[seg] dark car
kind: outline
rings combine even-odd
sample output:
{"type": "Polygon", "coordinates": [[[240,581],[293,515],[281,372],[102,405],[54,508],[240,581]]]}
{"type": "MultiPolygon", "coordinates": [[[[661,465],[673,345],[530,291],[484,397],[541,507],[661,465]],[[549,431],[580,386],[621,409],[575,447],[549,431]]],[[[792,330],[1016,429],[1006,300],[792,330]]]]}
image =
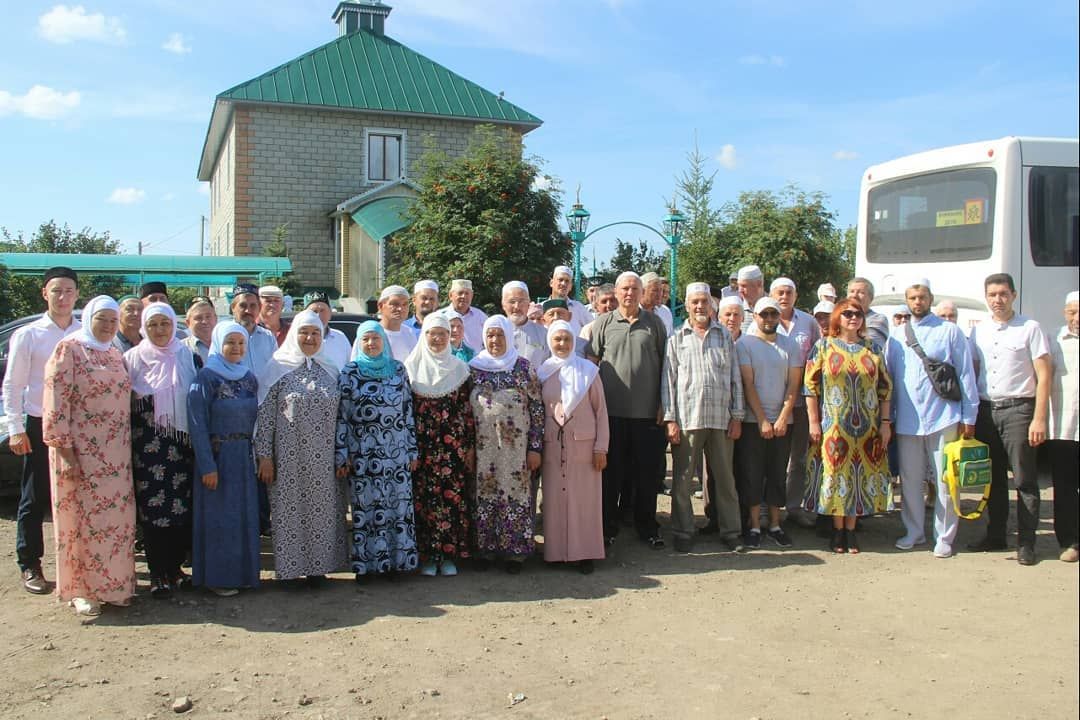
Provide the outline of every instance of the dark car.
{"type": "MultiPolygon", "coordinates": [[[[370,320],[378,320],[378,318],[367,314],[332,312],[330,323],[331,328],[341,331],[348,339],[350,343],[354,342],[357,329],[363,322],[370,320]]],[[[282,315],[283,320],[290,321],[294,315],[282,315]]]]}

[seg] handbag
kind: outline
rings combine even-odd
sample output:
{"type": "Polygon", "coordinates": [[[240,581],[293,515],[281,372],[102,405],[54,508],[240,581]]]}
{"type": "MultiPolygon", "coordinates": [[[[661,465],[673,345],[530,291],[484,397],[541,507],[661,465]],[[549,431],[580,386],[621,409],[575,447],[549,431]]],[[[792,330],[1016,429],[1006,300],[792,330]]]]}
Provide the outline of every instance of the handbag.
{"type": "Polygon", "coordinates": [[[961,438],[945,445],[943,451],[942,481],[948,489],[955,511],[960,518],[971,520],[979,518],[987,506],[991,488],[991,464],[988,445],[977,440],[961,438]],[[974,512],[966,514],[960,511],[959,495],[962,490],[973,490],[983,487],[983,496],[974,512]]]}
{"type": "Polygon", "coordinates": [[[906,343],[916,354],[920,359],[936,393],[945,400],[959,401],[962,397],[958,375],[955,368],[949,363],[928,358],[921,346],[916,339],[910,323],[906,321],[905,325],[906,343]]]}

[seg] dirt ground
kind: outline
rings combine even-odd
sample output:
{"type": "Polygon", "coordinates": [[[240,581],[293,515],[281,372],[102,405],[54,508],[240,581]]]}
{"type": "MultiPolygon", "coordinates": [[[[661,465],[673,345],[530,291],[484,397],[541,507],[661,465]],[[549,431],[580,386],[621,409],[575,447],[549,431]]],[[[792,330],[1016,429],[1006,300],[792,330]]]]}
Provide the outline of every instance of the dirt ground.
{"type": "MultiPolygon", "coordinates": [[[[148,598],[144,565],[140,563],[140,596],[129,609],[107,608],[100,618],[84,624],[51,596],[31,596],[20,588],[14,554],[14,503],[0,504],[0,718],[167,718],[174,698],[187,695],[194,704],[186,718],[760,718],[1077,718],[1078,701],[1078,567],[1058,561],[1045,492],[1036,567],[1020,567],[1013,551],[935,559],[927,549],[902,554],[891,546],[902,530],[898,514],[869,519],[862,525],[860,556],[833,556],[813,530],[790,530],[796,546],[737,555],[724,552],[715,536],[700,539],[690,556],[651,550],[624,533],[591,577],[534,559],[517,578],[494,569],[479,574],[465,564],[458,578],[408,578],[359,586],[343,573],[318,591],[268,581],[257,591],[222,600],[197,590],[164,602],[148,598]]],[[[965,521],[956,547],[978,537],[982,527],[965,521]]],[[[45,573],[54,578],[50,548],[45,573]]],[[[668,499],[659,498],[665,525],[668,499]]]]}

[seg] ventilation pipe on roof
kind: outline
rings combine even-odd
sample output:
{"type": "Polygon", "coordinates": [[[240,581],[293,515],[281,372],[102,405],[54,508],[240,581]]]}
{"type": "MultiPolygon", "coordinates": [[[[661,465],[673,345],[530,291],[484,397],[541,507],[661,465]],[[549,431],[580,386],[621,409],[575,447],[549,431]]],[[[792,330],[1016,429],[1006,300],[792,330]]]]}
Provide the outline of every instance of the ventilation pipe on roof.
{"type": "Polygon", "coordinates": [[[379,0],[346,0],[339,3],[331,19],[338,25],[340,36],[356,32],[361,29],[366,30],[380,36],[384,35],[384,28],[385,20],[393,8],[384,4],[379,0]]]}

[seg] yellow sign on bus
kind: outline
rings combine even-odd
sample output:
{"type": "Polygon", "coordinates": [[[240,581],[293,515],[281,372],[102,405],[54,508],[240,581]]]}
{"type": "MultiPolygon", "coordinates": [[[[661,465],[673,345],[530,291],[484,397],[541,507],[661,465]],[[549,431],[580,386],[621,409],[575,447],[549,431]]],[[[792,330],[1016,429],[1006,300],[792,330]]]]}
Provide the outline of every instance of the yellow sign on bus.
{"type": "Polygon", "coordinates": [[[982,224],[985,212],[986,199],[981,198],[966,200],[964,206],[964,224],[982,224]]]}
{"type": "Polygon", "coordinates": [[[936,214],[936,227],[945,227],[956,226],[965,224],[965,211],[960,209],[953,210],[939,211],[936,214]]]}

